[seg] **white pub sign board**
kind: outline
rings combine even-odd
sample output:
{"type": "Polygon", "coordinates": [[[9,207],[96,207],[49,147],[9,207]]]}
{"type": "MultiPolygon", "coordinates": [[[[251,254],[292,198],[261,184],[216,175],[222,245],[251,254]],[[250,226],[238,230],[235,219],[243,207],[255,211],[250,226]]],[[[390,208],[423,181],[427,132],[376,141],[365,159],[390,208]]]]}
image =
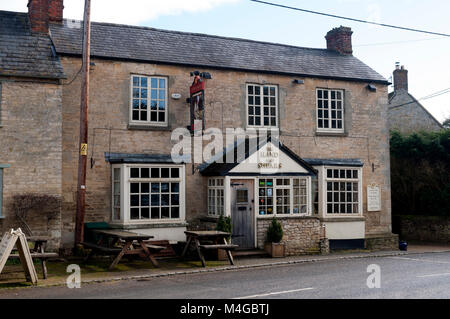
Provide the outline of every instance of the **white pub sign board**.
{"type": "Polygon", "coordinates": [[[367,186],[367,195],[368,211],[370,212],[374,212],[381,211],[381,196],[380,187],[378,184],[374,183],[367,186]]]}

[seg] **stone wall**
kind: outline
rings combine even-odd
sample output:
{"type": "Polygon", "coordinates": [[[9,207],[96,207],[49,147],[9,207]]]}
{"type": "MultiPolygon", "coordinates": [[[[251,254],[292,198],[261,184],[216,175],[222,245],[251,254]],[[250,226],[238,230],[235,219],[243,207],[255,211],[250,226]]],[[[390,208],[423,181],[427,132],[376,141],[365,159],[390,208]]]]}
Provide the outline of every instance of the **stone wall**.
{"type": "Polygon", "coordinates": [[[407,91],[403,90],[398,90],[390,102],[390,108],[388,114],[388,120],[389,128],[397,130],[405,134],[409,134],[413,132],[424,131],[437,131],[443,128],[437,120],[409,95],[407,91]]]}
{"type": "MultiPolygon", "coordinates": [[[[291,256],[307,254],[317,254],[321,252],[321,247],[320,243],[321,239],[321,224],[319,218],[307,217],[294,218],[287,217],[283,218],[276,218],[281,223],[284,234],[282,242],[286,245],[286,255],[291,256]]],[[[267,230],[273,219],[258,219],[257,224],[257,240],[258,248],[263,249],[266,238],[267,230]]]]}
{"type": "MultiPolygon", "coordinates": [[[[0,155],[0,164],[11,164],[10,168],[4,168],[3,173],[3,219],[0,219],[0,227],[2,232],[12,228],[23,227],[22,223],[16,220],[14,213],[9,209],[13,196],[26,193],[38,193],[61,197],[62,133],[62,89],[57,83],[53,83],[21,81],[16,79],[1,82],[1,88],[0,155]]],[[[49,214],[37,210],[31,212],[27,222],[35,236],[45,236],[52,237],[48,248],[54,250],[59,248],[61,235],[61,217],[59,211],[49,214]]]]}
{"type": "Polygon", "coordinates": [[[436,243],[441,243],[450,244],[450,217],[442,216],[394,216],[394,223],[399,226],[400,239],[408,241],[416,241],[436,243]]]}
{"type": "Polygon", "coordinates": [[[398,250],[399,248],[399,237],[398,235],[389,233],[390,234],[384,234],[370,235],[366,237],[365,244],[365,248],[371,250],[398,250]]]}
{"type": "MultiPolygon", "coordinates": [[[[367,233],[390,233],[391,221],[389,150],[389,132],[387,126],[387,87],[377,84],[377,93],[370,92],[364,83],[318,79],[305,79],[304,85],[294,85],[290,76],[262,74],[212,69],[201,69],[212,74],[213,78],[206,83],[206,126],[220,128],[223,132],[226,128],[245,127],[246,83],[267,83],[279,85],[279,110],[281,141],[300,156],[306,158],[359,158],[364,162],[363,177],[363,206],[367,233]],[[336,136],[316,134],[316,91],[317,87],[328,88],[337,88],[345,90],[345,119],[346,133],[336,136]],[[381,184],[382,211],[367,213],[366,186],[372,183],[381,184]],[[373,172],[372,163],[376,166],[373,172]]],[[[173,145],[170,140],[171,130],[189,125],[189,108],[185,101],[189,94],[189,89],[192,79],[189,74],[192,68],[176,66],[112,61],[94,59],[96,66],[91,75],[88,158],[95,164],[87,170],[87,210],[86,221],[110,221],[111,211],[111,169],[104,157],[105,152],[169,154],[173,145]],[[129,127],[130,74],[159,75],[167,76],[169,80],[169,127],[164,129],[151,129],[137,130],[129,127]],[[173,93],[181,93],[181,99],[175,100],[170,98],[173,93]]],[[[73,239],[78,151],[80,77],[71,84],[63,87],[63,162],[62,167],[63,217],[63,242],[70,246],[73,239]]],[[[189,163],[186,167],[186,217],[188,222],[193,222],[206,215],[206,181],[189,163]]],[[[68,78],[72,79],[81,67],[80,58],[64,57],[61,60],[68,78]]]]}

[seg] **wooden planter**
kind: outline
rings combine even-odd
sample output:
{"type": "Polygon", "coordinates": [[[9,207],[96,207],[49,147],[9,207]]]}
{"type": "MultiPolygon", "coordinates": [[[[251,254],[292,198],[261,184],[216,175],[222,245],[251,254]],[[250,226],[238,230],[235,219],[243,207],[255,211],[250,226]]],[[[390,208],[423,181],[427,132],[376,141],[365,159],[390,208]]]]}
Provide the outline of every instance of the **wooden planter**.
{"type": "Polygon", "coordinates": [[[285,244],[283,243],[265,243],[265,245],[264,247],[266,252],[268,252],[271,256],[273,258],[284,258],[285,256],[285,244]]]}
{"type": "Polygon", "coordinates": [[[220,261],[228,261],[227,251],[223,249],[217,249],[217,260],[220,261]]]}

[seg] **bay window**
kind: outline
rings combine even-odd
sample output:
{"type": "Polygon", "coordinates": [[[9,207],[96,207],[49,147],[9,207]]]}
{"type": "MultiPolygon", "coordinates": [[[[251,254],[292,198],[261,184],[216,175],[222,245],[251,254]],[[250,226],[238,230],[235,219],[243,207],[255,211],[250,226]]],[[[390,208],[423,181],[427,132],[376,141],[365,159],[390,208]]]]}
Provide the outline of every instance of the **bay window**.
{"type": "Polygon", "coordinates": [[[184,220],[185,213],[184,210],[184,166],[168,165],[169,166],[128,164],[129,165],[113,165],[112,172],[112,217],[113,221],[119,221],[127,223],[139,222],[159,222],[184,220]]]}
{"type": "Polygon", "coordinates": [[[220,178],[212,178],[208,180],[208,214],[212,216],[219,216],[224,214],[224,179],[220,178]]]}
{"type": "Polygon", "coordinates": [[[359,215],[362,213],[361,196],[361,176],[362,170],[357,168],[326,167],[324,170],[324,184],[326,196],[326,204],[325,206],[326,214],[331,215],[359,215]]]}

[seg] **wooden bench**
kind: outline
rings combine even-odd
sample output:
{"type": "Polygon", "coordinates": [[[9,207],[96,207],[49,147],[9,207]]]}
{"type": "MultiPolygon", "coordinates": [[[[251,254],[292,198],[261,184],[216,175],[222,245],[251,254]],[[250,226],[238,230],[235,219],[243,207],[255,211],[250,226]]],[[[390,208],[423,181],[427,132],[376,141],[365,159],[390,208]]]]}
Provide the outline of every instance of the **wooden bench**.
{"type": "Polygon", "coordinates": [[[93,250],[107,254],[114,253],[112,254],[118,253],[122,250],[121,248],[117,248],[111,247],[113,248],[102,246],[97,244],[85,242],[82,243],[82,244],[85,248],[93,250]]]}
{"type": "MultiPolygon", "coordinates": [[[[31,256],[33,259],[39,259],[41,262],[42,266],[43,278],[46,279],[47,279],[48,275],[47,272],[46,261],[51,258],[57,258],[60,256],[56,253],[46,253],[33,252],[32,251],[31,256]]],[[[20,259],[20,258],[19,254],[11,254],[9,257],[13,259],[20,259]]]]}
{"type": "Polygon", "coordinates": [[[176,253],[172,246],[168,240],[153,240],[149,241],[144,241],[145,244],[147,244],[164,247],[164,249],[162,250],[155,251],[154,256],[157,257],[176,257],[176,253]]]}
{"type": "Polygon", "coordinates": [[[151,244],[147,244],[147,242],[145,245],[148,249],[153,250],[157,252],[161,251],[167,248],[165,247],[151,244]]]}
{"type": "Polygon", "coordinates": [[[229,250],[233,250],[239,247],[238,245],[226,244],[208,244],[204,245],[200,245],[199,247],[206,250],[218,249],[229,250]]]}
{"type": "Polygon", "coordinates": [[[98,254],[112,255],[116,255],[120,253],[122,249],[120,248],[113,248],[107,247],[92,243],[86,242],[82,242],[84,243],[81,243],[84,248],[90,249],[90,253],[89,251],[84,259],[84,262],[87,262],[93,255],[98,254]]]}

